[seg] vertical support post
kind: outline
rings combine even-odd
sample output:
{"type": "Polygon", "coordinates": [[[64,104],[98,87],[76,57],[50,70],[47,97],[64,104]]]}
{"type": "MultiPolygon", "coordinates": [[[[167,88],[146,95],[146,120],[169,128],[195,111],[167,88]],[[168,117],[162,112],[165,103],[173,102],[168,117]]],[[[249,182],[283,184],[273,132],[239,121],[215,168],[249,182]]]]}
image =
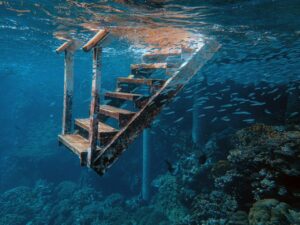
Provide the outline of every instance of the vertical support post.
{"type": "Polygon", "coordinates": [[[201,122],[200,117],[199,119],[200,111],[200,107],[198,103],[198,99],[199,95],[198,93],[199,87],[201,85],[197,84],[195,87],[194,92],[193,104],[192,119],[192,140],[194,144],[198,146],[200,143],[201,122]]]}
{"type": "Polygon", "coordinates": [[[74,58],[74,54],[72,50],[67,49],[65,50],[64,69],[64,95],[63,116],[62,135],[63,135],[71,133],[72,125],[72,106],[73,98],[74,78],[73,72],[74,58]]]}
{"type": "Polygon", "coordinates": [[[89,138],[89,146],[90,144],[88,151],[87,163],[89,167],[90,167],[94,166],[92,165],[94,160],[98,142],[98,135],[99,115],[100,99],[101,77],[101,65],[102,49],[103,48],[98,45],[96,45],[93,49],[93,65],[92,86],[91,98],[90,113],[90,117],[89,138]]]}
{"type": "Polygon", "coordinates": [[[150,198],[150,129],[148,128],[143,131],[143,166],[142,185],[142,198],[144,201],[148,201],[150,198]]]}
{"type": "Polygon", "coordinates": [[[201,107],[199,104],[198,99],[200,98],[200,94],[199,90],[204,86],[207,86],[207,80],[205,76],[203,81],[202,81],[199,79],[196,80],[196,84],[194,88],[193,108],[192,115],[192,137],[193,143],[197,146],[201,145],[203,142],[203,125],[204,127],[203,119],[199,118],[199,117],[201,114],[201,107]]]}

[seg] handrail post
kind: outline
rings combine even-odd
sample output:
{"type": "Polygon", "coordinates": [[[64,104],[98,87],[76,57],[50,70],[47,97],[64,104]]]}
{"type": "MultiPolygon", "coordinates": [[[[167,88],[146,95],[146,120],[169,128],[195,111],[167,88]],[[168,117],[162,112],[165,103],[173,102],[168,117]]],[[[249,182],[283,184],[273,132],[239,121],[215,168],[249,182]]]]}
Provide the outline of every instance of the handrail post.
{"type": "Polygon", "coordinates": [[[101,42],[108,36],[109,32],[107,29],[101,29],[96,33],[94,37],[85,44],[82,49],[87,52],[93,49],[93,64],[92,87],[91,95],[90,116],[89,139],[89,145],[87,159],[87,164],[89,167],[93,167],[93,162],[96,156],[97,145],[100,141],[98,129],[100,117],[100,99],[101,77],[101,65],[102,51],[101,42]]]}
{"type": "Polygon", "coordinates": [[[72,129],[72,109],[73,99],[74,79],[74,75],[73,71],[74,63],[74,53],[73,42],[71,41],[67,41],[69,42],[66,42],[57,49],[56,52],[59,53],[64,51],[65,54],[64,59],[64,91],[63,108],[62,135],[69,134],[71,133],[72,129]]]}
{"type": "Polygon", "coordinates": [[[90,108],[90,118],[89,137],[89,141],[88,158],[87,163],[88,161],[88,166],[92,167],[92,164],[94,160],[97,147],[98,139],[98,133],[99,117],[100,99],[101,77],[101,64],[102,52],[102,48],[98,43],[93,49],[93,66],[92,85],[92,89],[91,96],[92,96],[90,108]]]}

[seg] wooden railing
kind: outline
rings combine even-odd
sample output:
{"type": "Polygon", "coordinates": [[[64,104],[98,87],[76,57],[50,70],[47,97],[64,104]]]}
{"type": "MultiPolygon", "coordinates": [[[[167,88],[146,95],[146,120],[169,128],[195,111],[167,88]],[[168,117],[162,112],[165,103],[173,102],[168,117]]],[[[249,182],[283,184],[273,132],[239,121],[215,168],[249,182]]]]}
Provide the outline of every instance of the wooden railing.
{"type": "Polygon", "coordinates": [[[72,109],[73,99],[74,77],[73,69],[74,59],[74,42],[72,41],[67,41],[55,50],[58,54],[65,51],[64,66],[64,91],[63,110],[62,133],[63,135],[68,134],[70,134],[72,130],[72,109]]]}
{"type": "MultiPolygon", "coordinates": [[[[98,137],[99,114],[100,100],[101,78],[101,68],[102,48],[101,44],[106,37],[108,36],[109,32],[107,29],[102,29],[97,32],[97,34],[91,39],[82,47],[83,51],[88,52],[93,49],[92,91],[91,94],[90,117],[89,138],[89,147],[88,151],[87,164],[91,167],[94,160],[97,147],[99,142],[98,137]]],[[[65,59],[64,82],[64,93],[63,124],[62,133],[63,135],[71,133],[72,129],[72,108],[74,81],[73,69],[74,61],[74,53],[75,49],[73,41],[67,41],[55,50],[58,53],[65,52],[65,59]]]]}
{"type": "Polygon", "coordinates": [[[105,39],[109,33],[108,29],[102,29],[104,30],[99,30],[95,36],[87,42],[88,43],[84,45],[82,49],[87,52],[91,50],[91,49],[95,47],[105,39]]]}
{"type": "Polygon", "coordinates": [[[100,98],[101,82],[102,52],[102,48],[101,43],[107,36],[109,32],[107,29],[99,31],[93,38],[88,41],[86,45],[83,46],[83,50],[87,52],[93,49],[93,65],[92,86],[91,95],[90,116],[89,139],[89,143],[90,143],[88,151],[87,164],[92,168],[92,163],[96,156],[96,152],[97,146],[100,141],[98,133],[98,128],[100,119],[100,115],[99,111],[100,107],[100,98]]]}

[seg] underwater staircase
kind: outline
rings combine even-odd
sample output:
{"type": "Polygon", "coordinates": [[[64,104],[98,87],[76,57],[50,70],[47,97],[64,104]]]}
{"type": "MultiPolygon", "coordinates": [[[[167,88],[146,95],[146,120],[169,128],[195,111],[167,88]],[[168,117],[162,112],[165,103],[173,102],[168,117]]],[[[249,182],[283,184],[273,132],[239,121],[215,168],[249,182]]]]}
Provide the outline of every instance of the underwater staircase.
{"type": "Polygon", "coordinates": [[[117,80],[116,90],[112,92],[106,92],[104,97],[106,102],[100,105],[100,98],[101,60],[103,44],[109,35],[109,30],[103,29],[98,32],[82,49],[87,52],[93,49],[93,68],[91,101],[89,118],[75,119],[73,131],[72,126],[73,67],[73,57],[75,49],[73,41],[69,41],[65,43],[57,49],[57,53],[65,52],[64,99],[63,124],[62,134],[59,135],[59,142],[64,145],[79,157],[82,166],[87,166],[95,170],[98,174],[103,175],[106,171],[141,133],[145,128],[149,128],[152,122],[162,109],[190,80],[213,55],[220,47],[215,41],[209,41],[192,46],[183,47],[179,50],[168,52],[158,51],[144,54],[142,59],[143,63],[131,65],[131,74],[127,77],[119,77],[117,80]],[[165,72],[165,79],[151,77],[158,70],[165,72]],[[148,87],[148,94],[144,94],[136,93],[141,86],[148,87]],[[124,107],[128,102],[132,102],[134,106],[134,110],[129,110],[124,107]],[[117,121],[117,126],[112,126],[106,122],[110,119],[117,121]]]}

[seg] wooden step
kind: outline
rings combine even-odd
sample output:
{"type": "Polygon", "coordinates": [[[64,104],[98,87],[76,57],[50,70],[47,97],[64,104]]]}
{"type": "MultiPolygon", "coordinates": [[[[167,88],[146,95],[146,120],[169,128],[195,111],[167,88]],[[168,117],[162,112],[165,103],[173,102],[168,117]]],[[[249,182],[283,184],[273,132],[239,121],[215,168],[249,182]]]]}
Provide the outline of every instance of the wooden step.
{"type": "Polygon", "coordinates": [[[119,124],[121,127],[127,124],[127,123],[135,114],[136,113],[128,110],[123,109],[108,105],[101,105],[100,108],[100,114],[105,116],[117,119],[119,122],[119,124]]]}
{"type": "Polygon", "coordinates": [[[149,70],[156,69],[167,69],[167,65],[168,67],[167,63],[144,63],[140,64],[132,64],[131,66],[131,70],[144,69],[151,69],[149,70]]]}
{"type": "Polygon", "coordinates": [[[181,50],[165,51],[167,50],[157,50],[152,52],[144,54],[143,57],[143,61],[148,62],[154,62],[152,61],[160,62],[165,61],[168,57],[172,57],[176,56],[180,57],[181,53],[181,50]]]}
{"type": "Polygon", "coordinates": [[[81,165],[85,165],[86,164],[87,154],[87,150],[89,147],[89,140],[84,138],[81,136],[77,134],[69,134],[65,135],[59,135],[59,142],[63,144],[73,152],[80,157],[81,165]]]}
{"type": "Polygon", "coordinates": [[[131,84],[143,85],[152,86],[162,86],[165,82],[165,80],[161,79],[149,79],[137,78],[123,77],[119,77],[118,80],[118,84],[126,83],[131,84]]]}
{"type": "Polygon", "coordinates": [[[141,108],[146,102],[149,98],[143,95],[139,94],[130,93],[122,92],[108,92],[106,93],[105,94],[105,99],[118,99],[130,101],[133,101],[135,105],[137,108],[141,108]]]}
{"type": "Polygon", "coordinates": [[[106,98],[116,98],[124,100],[134,101],[138,99],[140,99],[144,96],[143,95],[131,93],[123,92],[106,92],[105,95],[106,98]]]}
{"type": "Polygon", "coordinates": [[[162,69],[166,71],[166,75],[172,75],[173,73],[172,71],[180,66],[180,63],[175,63],[172,62],[168,63],[151,63],[133,64],[131,66],[131,73],[136,76],[142,76],[142,77],[151,75],[155,70],[162,70],[162,69]]]}
{"type": "MultiPolygon", "coordinates": [[[[100,143],[101,145],[105,145],[116,135],[119,130],[114,128],[109,125],[102,122],[99,122],[98,133],[99,136],[97,137],[100,139],[100,143]]],[[[90,124],[90,120],[88,119],[76,119],[75,122],[75,126],[83,131],[83,135],[86,137],[88,137],[90,124]]]]}

